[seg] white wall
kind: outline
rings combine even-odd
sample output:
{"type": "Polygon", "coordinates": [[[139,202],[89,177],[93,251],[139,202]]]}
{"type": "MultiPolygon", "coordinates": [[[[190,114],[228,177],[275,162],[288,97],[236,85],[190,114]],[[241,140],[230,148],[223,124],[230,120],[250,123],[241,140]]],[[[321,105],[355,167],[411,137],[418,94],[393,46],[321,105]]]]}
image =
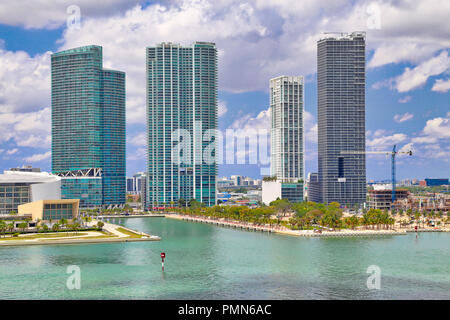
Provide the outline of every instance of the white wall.
{"type": "Polygon", "coordinates": [[[262,202],[267,205],[268,205],[273,201],[280,197],[281,200],[281,182],[275,181],[263,181],[262,184],[262,202]]]}
{"type": "Polygon", "coordinates": [[[31,184],[31,200],[32,202],[40,200],[56,200],[61,199],[61,180],[57,180],[57,181],[42,183],[31,184]]]}

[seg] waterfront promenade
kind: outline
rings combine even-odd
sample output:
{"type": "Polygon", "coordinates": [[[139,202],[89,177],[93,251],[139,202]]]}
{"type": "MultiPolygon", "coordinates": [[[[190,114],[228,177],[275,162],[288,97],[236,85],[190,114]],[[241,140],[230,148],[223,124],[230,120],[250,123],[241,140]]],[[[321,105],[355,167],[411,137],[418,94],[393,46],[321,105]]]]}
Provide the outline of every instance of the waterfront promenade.
{"type": "Polygon", "coordinates": [[[406,230],[350,230],[346,229],[338,231],[330,231],[314,232],[314,230],[292,230],[284,227],[276,226],[278,227],[270,226],[261,226],[243,222],[224,219],[214,219],[202,217],[190,216],[177,214],[171,213],[173,214],[166,214],[165,217],[168,218],[186,221],[204,223],[227,227],[232,227],[245,230],[253,231],[257,231],[295,236],[310,237],[343,237],[366,236],[404,235],[406,235],[406,230]]]}

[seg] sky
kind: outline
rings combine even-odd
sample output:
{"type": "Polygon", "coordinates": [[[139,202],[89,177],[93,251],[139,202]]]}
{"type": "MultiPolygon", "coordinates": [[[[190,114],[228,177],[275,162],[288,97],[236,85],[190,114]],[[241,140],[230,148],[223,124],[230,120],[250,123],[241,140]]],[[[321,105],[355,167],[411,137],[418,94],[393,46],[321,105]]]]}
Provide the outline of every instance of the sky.
{"type": "MultiPolygon", "coordinates": [[[[394,144],[402,151],[413,150],[413,156],[399,156],[397,162],[397,178],[449,177],[450,165],[450,1],[446,0],[391,0],[369,1],[265,0],[251,1],[217,0],[163,1],[107,0],[99,2],[90,0],[58,1],[39,0],[35,1],[16,0],[0,2],[0,170],[23,165],[30,165],[51,171],[51,124],[50,57],[52,53],[69,48],[94,44],[103,46],[104,67],[126,72],[127,144],[127,176],[145,169],[145,48],[163,42],[173,42],[188,45],[196,41],[215,42],[218,49],[219,79],[219,126],[220,130],[245,128],[270,129],[269,96],[269,80],[280,75],[302,75],[305,79],[305,150],[306,172],[317,172],[317,42],[325,32],[366,31],[366,149],[373,151],[391,150],[394,144]]],[[[383,155],[368,155],[367,160],[367,179],[384,180],[390,177],[390,157],[383,155]]],[[[266,165],[248,164],[219,165],[219,176],[238,174],[258,178],[266,165]]]]}

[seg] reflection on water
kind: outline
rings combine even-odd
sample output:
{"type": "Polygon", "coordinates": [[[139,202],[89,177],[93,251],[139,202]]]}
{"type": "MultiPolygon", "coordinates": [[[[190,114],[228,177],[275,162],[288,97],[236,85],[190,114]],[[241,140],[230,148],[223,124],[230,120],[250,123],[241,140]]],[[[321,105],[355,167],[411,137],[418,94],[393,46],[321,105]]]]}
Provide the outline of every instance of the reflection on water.
{"type": "Polygon", "coordinates": [[[0,299],[421,299],[450,298],[449,251],[450,233],[421,233],[417,240],[414,234],[373,238],[308,239],[257,232],[253,232],[160,218],[133,218],[129,219],[112,219],[117,223],[163,237],[161,242],[138,242],[83,245],[60,245],[0,248],[0,299]],[[66,269],[68,265],[78,265],[81,269],[81,290],[68,290],[65,285],[67,278],[66,269]],[[381,290],[369,290],[366,286],[368,265],[378,265],[382,270],[381,290]],[[160,252],[166,252],[165,271],[161,270],[160,252]]]}

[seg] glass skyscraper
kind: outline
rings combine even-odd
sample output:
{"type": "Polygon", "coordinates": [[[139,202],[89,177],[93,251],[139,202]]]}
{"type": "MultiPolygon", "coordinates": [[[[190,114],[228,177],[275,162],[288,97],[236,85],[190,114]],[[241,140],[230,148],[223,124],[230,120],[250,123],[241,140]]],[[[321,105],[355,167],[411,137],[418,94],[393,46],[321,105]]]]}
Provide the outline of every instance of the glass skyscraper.
{"type": "Polygon", "coordinates": [[[183,199],[187,202],[194,199],[208,206],[214,205],[216,198],[216,186],[217,164],[215,152],[215,136],[214,132],[217,128],[217,93],[218,89],[217,66],[217,52],[215,44],[204,42],[197,42],[192,45],[184,47],[178,44],[164,43],[146,49],[147,85],[148,174],[147,175],[148,195],[147,199],[149,206],[155,206],[177,204],[178,200],[183,199]],[[182,150],[176,148],[182,144],[182,150]]]}
{"type": "Polygon", "coordinates": [[[355,32],[350,34],[328,34],[318,42],[318,170],[320,194],[320,200],[326,203],[337,202],[343,205],[351,206],[363,204],[366,199],[366,167],[364,154],[342,154],[341,151],[365,151],[365,32],[355,32]]]}
{"type": "Polygon", "coordinates": [[[62,177],[61,195],[63,199],[80,199],[80,207],[100,207],[119,206],[125,204],[125,72],[103,69],[102,56],[102,47],[92,45],[66,50],[53,54],[51,58],[52,74],[52,172],[62,177]]]}

